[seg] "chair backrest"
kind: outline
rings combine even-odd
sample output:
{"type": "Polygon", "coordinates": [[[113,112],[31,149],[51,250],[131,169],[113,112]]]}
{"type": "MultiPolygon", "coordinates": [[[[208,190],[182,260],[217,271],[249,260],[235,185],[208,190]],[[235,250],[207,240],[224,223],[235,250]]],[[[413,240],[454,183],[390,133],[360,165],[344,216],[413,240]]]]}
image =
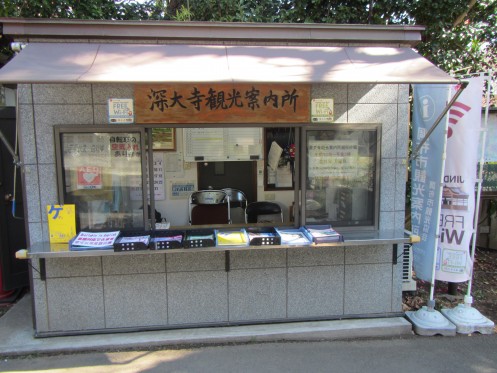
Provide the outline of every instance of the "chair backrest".
{"type": "Polygon", "coordinates": [[[191,225],[218,224],[231,224],[230,209],[230,199],[228,194],[221,190],[203,190],[194,192],[190,195],[188,208],[189,210],[189,220],[191,225]]]}
{"type": "Polygon", "coordinates": [[[203,205],[196,205],[192,208],[191,213],[191,224],[194,225],[223,224],[230,224],[230,216],[229,209],[227,204],[205,204],[203,205]]]}
{"type": "Polygon", "coordinates": [[[232,208],[235,207],[241,207],[245,209],[247,206],[247,202],[248,204],[247,198],[244,192],[238,189],[232,188],[223,188],[222,191],[224,191],[230,198],[230,203],[232,208]]]}
{"type": "MultiPolygon", "coordinates": [[[[283,214],[281,208],[277,203],[265,201],[259,201],[253,202],[248,204],[246,210],[246,223],[257,223],[259,220],[259,216],[270,215],[274,215],[278,214],[283,223],[283,214]]],[[[273,220],[267,220],[270,221],[275,221],[273,220]]]]}

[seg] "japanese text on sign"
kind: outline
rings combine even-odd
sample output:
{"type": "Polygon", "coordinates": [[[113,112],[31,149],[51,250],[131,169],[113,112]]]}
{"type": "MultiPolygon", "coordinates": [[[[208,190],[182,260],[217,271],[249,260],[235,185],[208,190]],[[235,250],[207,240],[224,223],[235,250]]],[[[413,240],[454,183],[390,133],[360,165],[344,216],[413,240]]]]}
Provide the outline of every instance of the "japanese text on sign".
{"type": "Polygon", "coordinates": [[[171,86],[164,85],[136,86],[135,95],[137,103],[137,123],[187,123],[220,121],[238,123],[253,122],[255,117],[259,122],[262,118],[270,116],[264,122],[272,122],[276,119],[280,122],[300,122],[309,120],[309,94],[310,90],[308,85],[254,84],[239,84],[234,86],[225,84],[209,84],[181,85],[171,86]]]}
{"type": "Polygon", "coordinates": [[[308,167],[309,177],[346,177],[355,176],[357,172],[358,146],[357,141],[329,140],[331,141],[309,141],[308,149],[309,159],[308,167]]]}

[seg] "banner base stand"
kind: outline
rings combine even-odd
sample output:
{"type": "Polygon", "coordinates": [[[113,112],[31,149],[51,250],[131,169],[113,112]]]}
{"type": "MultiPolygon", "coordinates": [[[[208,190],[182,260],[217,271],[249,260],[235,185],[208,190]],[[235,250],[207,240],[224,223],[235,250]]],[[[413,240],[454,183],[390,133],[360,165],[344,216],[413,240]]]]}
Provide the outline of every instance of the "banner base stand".
{"type": "Polygon", "coordinates": [[[454,324],[456,325],[456,332],[462,334],[470,334],[476,332],[483,334],[493,334],[495,325],[492,321],[484,316],[476,309],[469,304],[460,304],[452,309],[441,309],[442,314],[454,324]]]}
{"type": "Polygon", "coordinates": [[[416,311],[407,311],[406,316],[413,325],[413,331],[417,334],[423,336],[433,336],[437,335],[448,336],[456,336],[456,326],[446,318],[437,310],[423,306],[422,308],[416,311]]]}

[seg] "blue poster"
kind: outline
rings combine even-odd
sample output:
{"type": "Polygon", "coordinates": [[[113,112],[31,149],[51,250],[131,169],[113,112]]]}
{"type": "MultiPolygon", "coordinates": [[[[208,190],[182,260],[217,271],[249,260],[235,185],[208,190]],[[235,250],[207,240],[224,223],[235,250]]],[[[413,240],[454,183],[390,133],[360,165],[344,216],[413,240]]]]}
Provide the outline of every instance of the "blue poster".
{"type": "MultiPolygon", "coordinates": [[[[439,224],[441,183],[443,168],[444,139],[447,128],[447,116],[445,116],[431,134],[411,163],[411,213],[412,233],[421,237],[421,242],[413,245],[413,265],[417,278],[431,282],[432,278],[434,255],[438,240],[436,235],[437,225],[439,224]]],[[[413,106],[412,135],[412,150],[416,149],[432,126],[447,104],[449,95],[449,85],[429,85],[421,84],[413,86],[414,95],[413,106]]]]}

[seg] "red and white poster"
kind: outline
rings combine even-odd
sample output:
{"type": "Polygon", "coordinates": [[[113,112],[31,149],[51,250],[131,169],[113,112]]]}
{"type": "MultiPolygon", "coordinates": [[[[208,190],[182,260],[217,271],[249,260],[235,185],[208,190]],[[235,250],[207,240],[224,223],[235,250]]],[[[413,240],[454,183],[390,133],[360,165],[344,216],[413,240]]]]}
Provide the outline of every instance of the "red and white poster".
{"type": "MultiPolygon", "coordinates": [[[[469,79],[469,84],[453,105],[449,111],[446,156],[442,195],[442,202],[439,223],[440,233],[438,245],[435,279],[443,281],[454,282],[463,282],[470,279],[473,265],[470,254],[470,246],[474,229],[475,193],[481,120],[482,98],[484,83],[484,77],[477,77],[469,79]]],[[[454,90],[460,88],[456,86],[454,90]]]]}
{"type": "Polygon", "coordinates": [[[77,190],[85,189],[83,190],[98,189],[102,189],[102,173],[100,167],[92,166],[81,166],[77,168],[77,190]]]}

